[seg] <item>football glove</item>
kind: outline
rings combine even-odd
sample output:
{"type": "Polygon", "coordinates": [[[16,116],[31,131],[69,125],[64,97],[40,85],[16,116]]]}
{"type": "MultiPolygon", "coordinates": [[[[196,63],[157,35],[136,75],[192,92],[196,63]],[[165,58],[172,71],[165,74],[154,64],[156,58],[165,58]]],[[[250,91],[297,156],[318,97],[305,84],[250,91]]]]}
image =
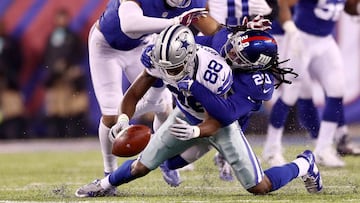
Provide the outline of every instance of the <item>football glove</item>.
{"type": "Polygon", "coordinates": [[[192,85],[194,81],[193,80],[193,79],[188,76],[186,76],[186,77],[179,81],[177,83],[178,88],[180,91],[184,91],[189,92],[192,85]]]}
{"type": "Polygon", "coordinates": [[[257,15],[254,19],[249,22],[247,17],[246,16],[244,17],[242,22],[242,26],[246,26],[248,28],[246,29],[259,30],[264,31],[269,30],[271,29],[271,25],[272,25],[271,21],[268,19],[263,19],[265,18],[261,15],[257,15]]]}
{"type": "Polygon", "coordinates": [[[152,50],[154,46],[155,45],[150,45],[146,47],[142,53],[141,57],[141,61],[143,65],[147,68],[151,68],[153,67],[153,63],[152,63],[150,55],[152,50]]]}
{"type": "Polygon", "coordinates": [[[170,134],[176,137],[177,139],[182,140],[188,140],[199,137],[200,135],[200,128],[197,126],[193,126],[189,124],[185,121],[177,117],[176,118],[176,123],[172,124],[170,127],[170,134]]]}
{"type": "Polygon", "coordinates": [[[205,8],[194,8],[192,9],[181,14],[181,15],[174,18],[175,20],[175,24],[181,24],[187,26],[194,22],[201,17],[205,17],[208,12],[205,8]]]}
{"type": "Polygon", "coordinates": [[[129,119],[127,115],[126,114],[122,114],[118,117],[117,122],[117,123],[111,127],[109,134],[109,140],[113,143],[116,138],[116,137],[120,131],[124,129],[129,126],[129,119]]]}

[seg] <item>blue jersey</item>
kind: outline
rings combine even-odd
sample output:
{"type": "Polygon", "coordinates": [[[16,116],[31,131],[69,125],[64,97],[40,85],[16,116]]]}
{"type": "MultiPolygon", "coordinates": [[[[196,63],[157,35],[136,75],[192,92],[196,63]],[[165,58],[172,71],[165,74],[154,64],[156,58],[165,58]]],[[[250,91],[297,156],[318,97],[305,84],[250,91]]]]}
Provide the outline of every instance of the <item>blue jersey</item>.
{"type": "Polygon", "coordinates": [[[294,21],[297,27],[301,30],[307,33],[319,36],[326,36],[332,33],[334,27],[336,23],[339,18],[341,13],[344,9],[345,4],[345,0],[301,0],[295,5],[294,21]]]}
{"type": "MultiPolygon", "coordinates": [[[[142,38],[136,39],[129,38],[126,34],[124,34],[120,26],[120,21],[118,11],[120,4],[120,0],[110,0],[107,5],[106,9],[102,14],[99,20],[100,25],[100,29],[106,40],[112,48],[120,50],[130,50],[138,46],[142,42],[142,38]]],[[[193,0],[189,6],[185,8],[173,8],[166,5],[164,0],[138,0],[139,4],[143,11],[144,16],[161,18],[165,18],[169,19],[178,16],[184,12],[189,10],[193,8],[204,8],[206,1],[204,0],[193,0]]]]}
{"type": "MultiPolygon", "coordinates": [[[[245,72],[238,70],[233,70],[233,83],[228,98],[219,97],[208,90],[201,84],[195,81],[191,87],[191,91],[196,99],[203,105],[209,114],[220,122],[224,126],[226,126],[239,119],[241,127],[243,126],[252,111],[257,111],[261,106],[263,101],[270,100],[273,94],[275,81],[274,77],[271,73],[266,71],[250,72],[245,72]]],[[[222,47],[225,43],[230,32],[224,28],[218,32],[213,36],[208,36],[196,37],[196,42],[202,44],[213,47],[216,50],[221,53],[222,51],[222,47]]],[[[224,53],[222,53],[223,57],[224,53]]]]}

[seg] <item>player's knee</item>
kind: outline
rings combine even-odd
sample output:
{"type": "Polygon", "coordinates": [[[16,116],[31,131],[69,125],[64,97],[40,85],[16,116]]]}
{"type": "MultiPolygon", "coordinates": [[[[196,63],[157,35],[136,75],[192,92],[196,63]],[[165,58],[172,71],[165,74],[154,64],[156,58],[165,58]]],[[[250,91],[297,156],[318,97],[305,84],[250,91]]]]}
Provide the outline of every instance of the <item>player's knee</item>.
{"type": "Polygon", "coordinates": [[[264,177],[264,179],[257,185],[251,188],[247,189],[247,191],[255,195],[264,195],[270,192],[272,187],[271,184],[270,180],[268,178],[264,177]]]}
{"type": "Polygon", "coordinates": [[[144,176],[150,172],[150,169],[149,169],[144,165],[140,162],[139,161],[135,161],[132,165],[131,174],[134,176],[139,177],[144,176]]]}

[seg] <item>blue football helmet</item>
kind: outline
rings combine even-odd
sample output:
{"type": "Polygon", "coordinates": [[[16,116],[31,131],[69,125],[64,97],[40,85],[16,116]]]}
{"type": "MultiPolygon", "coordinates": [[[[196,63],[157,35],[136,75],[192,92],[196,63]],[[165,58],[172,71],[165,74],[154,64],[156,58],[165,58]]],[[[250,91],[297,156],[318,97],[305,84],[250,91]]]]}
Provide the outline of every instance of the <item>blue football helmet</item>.
{"type": "Polygon", "coordinates": [[[264,31],[256,30],[250,30],[245,32],[238,32],[229,37],[222,50],[226,60],[233,69],[237,68],[249,71],[265,70],[271,67],[277,60],[278,50],[276,41],[273,36],[268,33],[264,31]]]}
{"type": "Polygon", "coordinates": [[[181,8],[185,8],[189,6],[191,2],[191,0],[166,0],[166,2],[169,6],[174,7],[181,8]]]}

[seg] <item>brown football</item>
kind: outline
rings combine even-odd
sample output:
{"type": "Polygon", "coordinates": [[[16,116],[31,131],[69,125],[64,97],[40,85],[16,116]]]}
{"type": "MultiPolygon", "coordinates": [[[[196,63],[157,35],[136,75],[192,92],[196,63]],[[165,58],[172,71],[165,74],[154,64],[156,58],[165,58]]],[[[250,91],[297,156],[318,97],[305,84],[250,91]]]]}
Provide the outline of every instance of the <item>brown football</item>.
{"type": "Polygon", "coordinates": [[[135,124],[137,125],[132,125],[125,129],[120,132],[119,133],[113,142],[112,153],[113,154],[119,157],[129,157],[134,156],[138,154],[145,148],[149,141],[151,136],[151,130],[148,126],[139,124],[135,124]]]}

